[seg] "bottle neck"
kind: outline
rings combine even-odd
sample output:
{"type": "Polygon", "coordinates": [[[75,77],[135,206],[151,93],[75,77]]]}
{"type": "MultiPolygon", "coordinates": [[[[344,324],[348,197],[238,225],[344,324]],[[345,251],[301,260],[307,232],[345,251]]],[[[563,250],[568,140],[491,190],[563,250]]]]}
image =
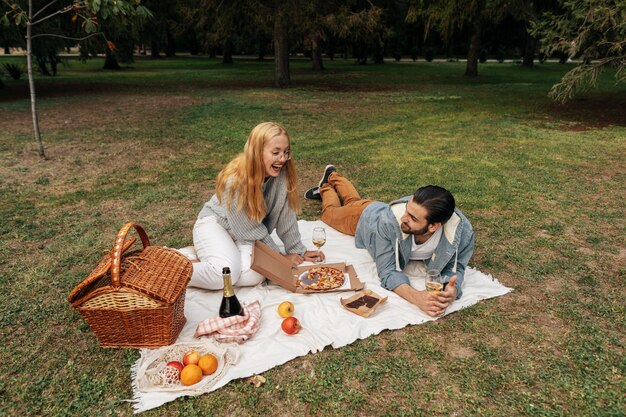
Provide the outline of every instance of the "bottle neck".
{"type": "Polygon", "coordinates": [[[224,274],[223,276],[224,284],[223,289],[223,293],[224,297],[231,297],[235,295],[231,280],[231,278],[230,274],[224,274]]]}

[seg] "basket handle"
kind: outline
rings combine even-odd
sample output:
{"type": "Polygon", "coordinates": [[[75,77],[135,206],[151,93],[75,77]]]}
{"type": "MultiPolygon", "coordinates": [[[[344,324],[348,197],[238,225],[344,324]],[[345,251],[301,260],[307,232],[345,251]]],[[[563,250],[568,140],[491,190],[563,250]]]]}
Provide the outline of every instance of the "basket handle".
{"type": "Polygon", "coordinates": [[[150,246],[150,241],[144,229],[138,224],[134,222],[127,222],[120,230],[115,241],[115,244],[111,252],[111,286],[115,288],[120,288],[120,278],[121,256],[123,252],[124,242],[131,227],[134,227],[141,239],[144,248],[150,246]]]}

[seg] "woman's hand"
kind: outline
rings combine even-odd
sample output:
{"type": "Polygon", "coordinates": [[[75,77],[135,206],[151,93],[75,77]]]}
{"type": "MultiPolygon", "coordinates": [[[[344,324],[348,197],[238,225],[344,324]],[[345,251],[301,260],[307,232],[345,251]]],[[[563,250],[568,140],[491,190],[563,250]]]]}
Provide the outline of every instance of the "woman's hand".
{"type": "Polygon", "coordinates": [[[303,256],[305,261],[314,262],[321,262],[325,260],[325,256],[323,252],[321,251],[306,251],[303,256]]]}
{"type": "Polygon", "coordinates": [[[294,264],[297,265],[301,264],[304,260],[304,258],[298,254],[294,254],[296,253],[292,254],[289,254],[283,255],[284,257],[294,264]]]}
{"type": "Polygon", "coordinates": [[[289,254],[283,255],[284,257],[294,264],[298,265],[305,261],[314,262],[318,261],[320,262],[325,260],[325,256],[323,252],[319,251],[306,251],[302,256],[298,254],[289,254]]]}

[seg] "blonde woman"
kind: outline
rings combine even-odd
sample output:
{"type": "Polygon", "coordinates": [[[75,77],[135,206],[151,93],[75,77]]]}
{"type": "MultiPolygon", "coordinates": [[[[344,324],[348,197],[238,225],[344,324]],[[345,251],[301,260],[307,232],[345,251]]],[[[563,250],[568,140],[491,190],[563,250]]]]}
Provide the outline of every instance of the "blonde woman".
{"type": "Polygon", "coordinates": [[[289,137],[285,129],[277,123],[267,122],[258,125],[252,130],[241,154],[236,157],[219,173],[216,183],[216,193],[202,208],[193,229],[193,241],[200,262],[193,263],[193,272],[190,285],[213,290],[223,288],[222,267],[230,266],[232,283],[237,286],[252,286],[261,282],[264,277],[250,269],[252,248],[255,240],[261,241],[279,252],[279,248],[270,235],[275,230],[284,244],[285,252],[283,256],[295,264],[316,260],[319,254],[323,259],[324,254],[317,251],[307,251],[301,240],[296,217],[300,205],[297,191],[295,165],[292,157],[289,137]]]}

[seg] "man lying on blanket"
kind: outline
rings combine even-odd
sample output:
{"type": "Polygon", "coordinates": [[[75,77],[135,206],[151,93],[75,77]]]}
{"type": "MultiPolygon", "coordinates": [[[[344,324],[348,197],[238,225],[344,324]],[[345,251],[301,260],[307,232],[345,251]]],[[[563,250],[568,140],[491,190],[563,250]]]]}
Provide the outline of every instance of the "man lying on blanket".
{"type": "Polygon", "coordinates": [[[407,196],[389,204],[361,198],[351,182],[339,174],[333,165],[328,165],[318,186],[310,189],[305,194],[306,199],[322,201],[322,221],[341,232],[355,237],[355,243],[358,248],[366,248],[375,261],[382,286],[387,289],[393,291],[431,316],[440,316],[454,300],[460,298],[465,269],[473,253],[474,235],[470,222],[455,206],[455,200],[450,192],[438,186],[419,187],[413,196],[407,196]],[[418,291],[411,286],[405,268],[415,269],[422,274],[426,270],[436,270],[446,277],[446,285],[441,292],[418,291]]]}

